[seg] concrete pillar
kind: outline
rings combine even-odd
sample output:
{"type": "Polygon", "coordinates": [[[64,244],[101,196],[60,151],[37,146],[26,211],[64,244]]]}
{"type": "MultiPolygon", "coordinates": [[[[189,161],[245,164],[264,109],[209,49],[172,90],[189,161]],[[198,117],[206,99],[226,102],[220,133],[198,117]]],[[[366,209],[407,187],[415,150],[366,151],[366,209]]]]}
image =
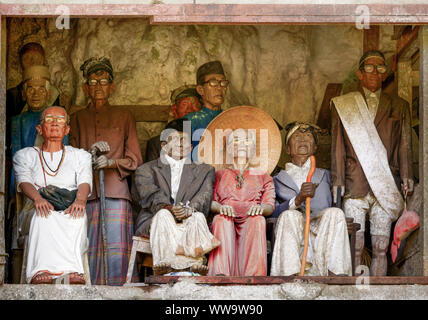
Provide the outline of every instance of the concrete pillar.
{"type": "Polygon", "coordinates": [[[5,147],[6,119],[6,18],[1,16],[0,17],[1,22],[0,31],[0,41],[1,45],[0,50],[0,58],[1,56],[0,65],[0,285],[2,285],[4,281],[6,253],[5,250],[5,210],[4,206],[5,202],[5,183],[4,179],[5,173],[5,147]]]}
{"type": "Polygon", "coordinates": [[[420,213],[421,221],[421,233],[423,238],[422,241],[423,275],[428,277],[428,26],[422,26],[419,32],[420,42],[420,76],[421,76],[419,89],[420,91],[419,118],[420,116],[419,137],[419,169],[420,183],[423,188],[423,197],[422,212],[420,213]]]}

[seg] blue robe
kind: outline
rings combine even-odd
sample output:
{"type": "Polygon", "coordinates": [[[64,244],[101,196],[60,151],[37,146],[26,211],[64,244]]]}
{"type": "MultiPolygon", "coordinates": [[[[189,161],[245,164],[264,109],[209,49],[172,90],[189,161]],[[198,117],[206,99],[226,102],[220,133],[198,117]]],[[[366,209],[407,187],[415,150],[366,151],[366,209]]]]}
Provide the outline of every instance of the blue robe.
{"type": "Polygon", "coordinates": [[[201,137],[205,129],[214,118],[220,114],[224,110],[213,110],[209,109],[204,106],[202,106],[201,110],[194,112],[190,113],[183,117],[185,119],[191,121],[192,143],[193,147],[192,156],[192,160],[197,163],[198,145],[201,137]]]}
{"type": "MultiPolygon", "coordinates": [[[[329,170],[317,168],[311,180],[314,184],[319,183],[314,196],[311,200],[311,218],[315,218],[321,211],[332,206],[332,198],[330,188],[330,174],[329,170]]],[[[297,186],[285,170],[281,170],[273,179],[274,181],[276,196],[276,201],[275,210],[272,217],[278,217],[283,212],[289,209],[289,201],[299,193],[301,186],[297,186]]],[[[305,207],[305,202],[300,206],[305,207]]]]}
{"type": "MultiPolygon", "coordinates": [[[[11,125],[11,152],[13,157],[16,152],[24,148],[34,146],[37,135],[36,127],[38,123],[40,115],[42,111],[35,111],[29,110],[12,118],[11,125]]],[[[11,178],[10,191],[10,195],[13,196],[15,192],[15,176],[12,170],[11,178]]],[[[68,145],[68,136],[65,136],[63,140],[64,145],[68,145]]]]}

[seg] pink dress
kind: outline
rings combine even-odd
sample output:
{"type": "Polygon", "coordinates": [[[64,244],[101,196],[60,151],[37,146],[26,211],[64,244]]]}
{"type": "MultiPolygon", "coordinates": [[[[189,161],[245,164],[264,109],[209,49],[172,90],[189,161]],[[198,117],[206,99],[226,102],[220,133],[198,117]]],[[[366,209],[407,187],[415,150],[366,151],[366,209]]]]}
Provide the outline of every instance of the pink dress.
{"type": "Polygon", "coordinates": [[[247,216],[246,213],[252,205],[268,204],[274,208],[275,200],[275,193],[273,179],[265,173],[254,174],[254,171],[245,170],[242,188],[237,187],[237,177],[239,170],[224,169],[216,172],[216,178],[214,188],[214,196],[213,200],[218,202],[222,205],[229,205],[233,207],[236,217],[230,217],[218,214],[213,219],[212,234],[221,241],[221,246],[211,252],[209,259],[209,276],[221,275],[232,276],[267,276],[266,224],[264,216],[247,216]]]}

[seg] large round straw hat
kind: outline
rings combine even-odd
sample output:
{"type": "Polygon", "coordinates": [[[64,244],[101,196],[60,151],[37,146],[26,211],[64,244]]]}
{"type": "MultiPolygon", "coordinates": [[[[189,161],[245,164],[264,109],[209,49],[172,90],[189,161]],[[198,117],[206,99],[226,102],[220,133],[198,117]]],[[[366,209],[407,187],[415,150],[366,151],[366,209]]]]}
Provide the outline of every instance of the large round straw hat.
{"type": "Polygon", "coordinates": [[[250,167],[255,167],[269,174],[274,170],[280,158],[282,146],[281,135],[277,124],[269,114],[258,108],[250,106],[237,106],[224,111],[211,121],[205,130],[198,146],[198,161],[209,164],[213,166],[218,170],[229,166],[226,160],[226,137],[234,130],[239,129],[250,130],[256,134],[256,147],[255,161],[251,162],[250,167]]]}

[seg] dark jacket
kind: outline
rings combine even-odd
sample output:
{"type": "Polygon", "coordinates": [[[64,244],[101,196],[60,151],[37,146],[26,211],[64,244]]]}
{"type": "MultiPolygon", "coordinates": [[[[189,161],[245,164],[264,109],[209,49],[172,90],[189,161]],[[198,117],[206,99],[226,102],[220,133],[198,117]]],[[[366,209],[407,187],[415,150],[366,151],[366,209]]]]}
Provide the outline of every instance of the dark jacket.
{"type": "MultiPolygon", "coordinates": [[[[158,159],[148,162],[137,168],[135,172],[135,184],[138,191],[141,210],[137,218],[135,232],[136,235],[149,235],[150,227],[151,220],[156,213],[166,205],[174,205],[171,195],[171,170],[166,160],[162,161],[162,154],[158,159]]],[[[207,216],[210,210],[211,203],[213,198],[213,186],[215,178],[215,171],[212,166],[205,164],[201,164],[189,163],[184,165],[180,181],[180,185],[176,197],[176,203],[190,201],[190,206],[207,216]]]]}

